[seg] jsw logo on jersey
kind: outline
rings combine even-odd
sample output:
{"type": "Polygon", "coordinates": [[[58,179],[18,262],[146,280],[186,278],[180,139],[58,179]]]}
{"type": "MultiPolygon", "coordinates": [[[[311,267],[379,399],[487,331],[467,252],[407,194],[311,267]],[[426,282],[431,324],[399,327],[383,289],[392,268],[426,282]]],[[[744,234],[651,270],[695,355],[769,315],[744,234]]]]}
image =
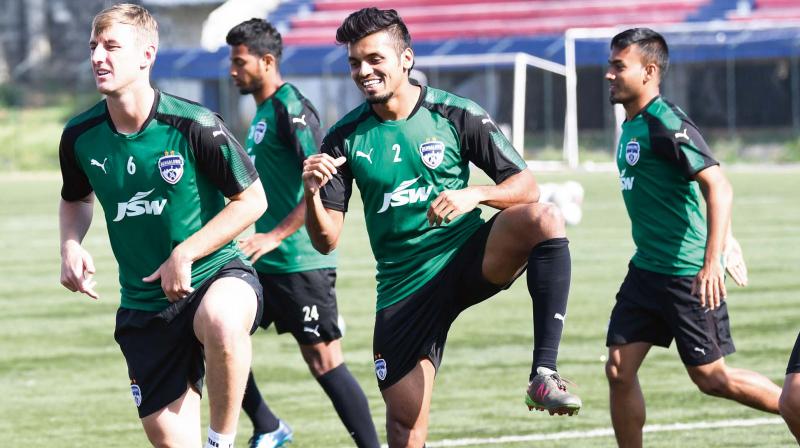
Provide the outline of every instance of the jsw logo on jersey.
{"type": "Polygon", "coordinates": [[[629,191],[633,189],[635,176],[625,177],[626,170],[624,168],[620,174],[620,185],[622,191],[629,191]]]}
{"type": "Polygon", "coordinates": [[[154,200],[150,201],[143,199],[155,190],[153,188],[149,191],[136,193],[131,199],[126,202],[122,202],[118,203],[118,211],[116,217],[113,221],[116,222],[120,221],[127,217],[137,216],[146,214],[149,215],[161,215],[166,204],[167,200],[166,199],[154,200]]]}
{"type": "Polygon", "coordinates": [[[409,188],[419,180],[421,176],[413,179],[402,182],[399,186],[389,193],[385,193],[383,203],[381,209],[376,213],[383,213],[390,207],[396,207],[428,200],[433,186],[413,188],[409,188]]]}

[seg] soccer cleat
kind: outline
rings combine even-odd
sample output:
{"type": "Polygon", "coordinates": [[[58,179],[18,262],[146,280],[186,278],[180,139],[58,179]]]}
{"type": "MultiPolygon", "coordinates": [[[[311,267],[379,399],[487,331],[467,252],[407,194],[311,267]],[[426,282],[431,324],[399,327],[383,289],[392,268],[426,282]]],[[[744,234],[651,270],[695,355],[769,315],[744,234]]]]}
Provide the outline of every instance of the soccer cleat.
{"type": "Polygon", "coordinates": [[[526,394],[525,401],[530,411],[534,409],[542,411],[547,410],[550,415],[577,415],[582,405],[581,399],[576,395],[572,394],[567,391],[565,380],[561,378],[557,372],[541,367],[537,368],[537,374],[530,383],[526,394]]]}
{"type": "Polygon", "coordinates": [[[279,419],[279,427],[274,431],[266,433],[256,433],[249,439],[249,448],[274,448],[281,447],[288,443],[292,442],[293,438],[293,433],[291,428],[286,423],[279,419]]]}

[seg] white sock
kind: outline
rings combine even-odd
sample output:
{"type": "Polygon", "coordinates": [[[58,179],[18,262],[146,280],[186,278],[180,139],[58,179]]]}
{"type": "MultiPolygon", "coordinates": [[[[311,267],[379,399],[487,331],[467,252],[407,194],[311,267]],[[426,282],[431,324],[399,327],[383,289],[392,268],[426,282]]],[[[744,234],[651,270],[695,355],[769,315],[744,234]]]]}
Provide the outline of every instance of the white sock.
{"type": "Polygon", "coordinates": [[[235,433],[231,434],[220,434],[216,432],[209,426],[208,431],[208,437],[204,448],[233,448],[235,439],[235,433]]]}

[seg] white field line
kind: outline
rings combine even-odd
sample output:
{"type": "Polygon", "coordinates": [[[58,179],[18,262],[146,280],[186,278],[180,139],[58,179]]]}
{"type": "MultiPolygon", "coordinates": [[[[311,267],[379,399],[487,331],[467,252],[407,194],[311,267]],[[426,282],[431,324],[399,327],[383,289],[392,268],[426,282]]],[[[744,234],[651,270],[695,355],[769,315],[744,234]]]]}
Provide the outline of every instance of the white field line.
{"type": "MultiPolygon", "coordinates": [[[[426,443],[426,447],[451,447],[497,445],[509,443],[514,443],[571,439],[582,439],[604,437],[613,437],[613,428],[600,428],[581,431],[568,431],[546,434],[514,435],[491,438],[480,438],[448,439],[426,443]]],[[[644,428],[644,432],[649,433],[677,431],[688,431],[735,427],[735,428],[771,425],[783,425],[784,421],[776,416],[768,418],[740,419],[713,421],[704,421],[692,423],[682,423],[647,425],[644,428]]]]}

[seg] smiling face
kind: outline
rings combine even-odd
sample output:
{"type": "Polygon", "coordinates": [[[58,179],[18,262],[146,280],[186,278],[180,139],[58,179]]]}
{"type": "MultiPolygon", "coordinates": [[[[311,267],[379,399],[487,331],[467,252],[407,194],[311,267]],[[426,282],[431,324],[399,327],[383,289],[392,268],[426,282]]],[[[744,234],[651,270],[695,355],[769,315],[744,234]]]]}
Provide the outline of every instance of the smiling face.
{"type": "Polygon", "coordinates": [[[97,33],[93,31],[89,43],[91,63],[94,77],[98,91],[103,94],[112,96],[123,93],[128,87],[139,82],[149,83],[149,69],[155,59],[155,47],[151,45],[143,45],[137,37],[137,32],[133,26],[121,23],[114,23],[97,33]]]}
{"type": "Polygon", "coordinates": [[[348,44],[348,58],[351,76],[357,86],[364,94],[369,104],[386,104],[399,89],[409,83],[408,74],[413,64],[413,52],[409,47],[398,53],[397,43],[388,31],[380,31],[366,36],[352,44],[348,44]]]}

